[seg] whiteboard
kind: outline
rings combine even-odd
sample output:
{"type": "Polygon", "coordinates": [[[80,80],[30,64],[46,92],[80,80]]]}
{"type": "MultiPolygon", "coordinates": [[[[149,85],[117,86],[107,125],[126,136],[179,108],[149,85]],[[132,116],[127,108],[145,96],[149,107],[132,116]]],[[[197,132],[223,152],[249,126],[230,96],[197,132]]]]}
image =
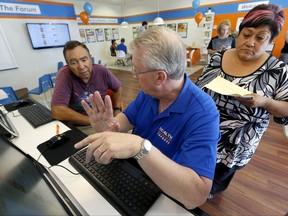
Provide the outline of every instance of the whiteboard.
{"type": "Polygon", "coordinates": [[[0,28],[0,71],[2,70],[6,70],[10,69],[17,68],[17,65],[13,54],[6,38],[3,31],[1,25],[0,28]]]}

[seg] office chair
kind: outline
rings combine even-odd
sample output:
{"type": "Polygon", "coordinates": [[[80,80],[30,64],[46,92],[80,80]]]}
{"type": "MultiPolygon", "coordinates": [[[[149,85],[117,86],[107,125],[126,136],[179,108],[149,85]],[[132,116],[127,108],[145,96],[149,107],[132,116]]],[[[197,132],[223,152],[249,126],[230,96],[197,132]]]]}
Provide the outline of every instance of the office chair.
{"type": "Polygon", "coordinates": [[[61,61],[59,61],[57,65],[57,71],[59,71],[64,65],[65,64],[61,61]]]}
{"type": "Polygon", "coordinates": [[[126,62],[127,60],[125,52],[122,50],[116,50],[116,59],[117,59],[115,63],[115,65],[121,64],[125,66],[127,64],[126,62]]]}
{"type": "Polygon", "coordinates": [[[195,49],[194,49],[190,51],[187,51],[186,59],[187,63],[187,67],[191,67],[192,65],[193,53],[194,55],[195,49]]]}
{"type": "MultiPolygon", "coordinates": [[[[40,77],[39,76],[38,83],[38,87],[35,88],[29,91],[28,92],[29,95],[38,95],[42,97],[43,94],[44,96],[44,103],[48,109],[50,109],[50,105],[49,107],[48,102],[46,92],[51,89],[53,89],[53,83],[50,74],[46,74],[40,77]]],[[[51,98],[52,96],[52,90],[51,92],[51,98]]]]}
{"type": "Polygon", "coordinates": [[[0,87],[0,105],[3,105],[14,102],[19,100],[19,99],[14,90],[11,86],[7,86],[9,87],[0,87]]]}
{"type": "MultiPolygon", "coordinates": [[[[106,93],[108,95],[109,95],[111,98],[113,93],[112,89],[108,89],[106,93]]],[[[124,104],[122,98],[120,102],[120,107],[123,112],[124,109],[124,104]]],[[[112,105],[114,108],[113,104],[112,105]]]]}
{"type": "Polygon", "coordinates": [[[56,81],[57,72],[53,72],[55,73],[51,73],[49,74],[51,78],[53,86],[54,89],[56,81]]]}

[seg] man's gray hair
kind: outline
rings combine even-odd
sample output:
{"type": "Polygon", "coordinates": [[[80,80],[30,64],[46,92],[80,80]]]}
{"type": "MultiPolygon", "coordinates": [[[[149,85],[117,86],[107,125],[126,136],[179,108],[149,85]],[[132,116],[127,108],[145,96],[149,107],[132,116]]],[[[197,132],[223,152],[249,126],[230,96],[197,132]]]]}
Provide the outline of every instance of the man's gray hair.
{"type": "MultiPolygon", "coordinates": [[[[166,71],[168,75],[169,79],[179,80],[185,73],[186,61],[186,49],[184,44],[179,36],[176,32],[169,29],[165,27],[158,26],[154,26],[149,28],[145,31],[140,34],[132,41],[130,45],[130,49],[132,53],[140,48],[144,48],[144,55],[141,60],[146,68],[147,70],[162,69],[166,71]]],[[[137,58],[137,56],[133,56],[133,58],[137,58]]]]}

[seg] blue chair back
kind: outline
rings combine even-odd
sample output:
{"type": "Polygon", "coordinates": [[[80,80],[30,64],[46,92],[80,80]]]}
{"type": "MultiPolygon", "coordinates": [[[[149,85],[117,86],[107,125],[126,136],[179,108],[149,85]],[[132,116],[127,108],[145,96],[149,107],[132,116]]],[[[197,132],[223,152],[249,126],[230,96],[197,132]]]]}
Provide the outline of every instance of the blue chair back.
{"type": "Polygon", "coordinates": [[[46,74],[42,76],[39,79],[39,87],[41,92],[43,93],[47,91],[52,88],[53,88],[53,83],[51,77],[51,75],[50,74],[46,74]]]}
{"type": "Polygon", "coordinates": [[[19,99],[14,90],[11,86],[7,86],[9,87],[0,87],[0,89],[4,92],[0,92],[4,94],[5,95],[1,95],[0,104],[3,105],[14,102],[19,100],[19,99]]]}
{"type": "Polygon", "coordinates": [[[50,75],[52,82],[54,88],[55,86],[56,80],[57,72],[53,72],[55,73],[50,73],[50,75]]]}
{"type": "Polygon", "coordinates": [[[30,94],[34,94],[39,95],[53,88],[53,83],[51,77],[51,75],[50,74],[46,74],[39,77],[38,82],[38,87],[37,87],[33,89],[28,92],[30,94]]]}
{"type": "Polygon", "coordinates": [[[59,71],[64,65],[64,64],[61,60],[59,63],[58,61],[57,70],[59,71]]]}

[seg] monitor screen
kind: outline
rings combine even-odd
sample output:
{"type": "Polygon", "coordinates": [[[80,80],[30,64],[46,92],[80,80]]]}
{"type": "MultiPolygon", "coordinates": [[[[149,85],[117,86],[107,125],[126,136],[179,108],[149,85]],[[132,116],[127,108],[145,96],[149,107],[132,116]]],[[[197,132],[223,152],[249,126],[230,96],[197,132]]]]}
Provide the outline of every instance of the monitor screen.
{"type": "Polygon", "coordinates": [[[26,23],[27,28],[28,32],[32,45],[33,49],[53,48],[58,47],[63,47],[67,41],[70,41],[70,35],[69,28],[68,24],[62,23],[26,23]]]}
{"type": "Polygon", "coordinates": [[[9,144],[8,140],[0,136],[0,209],[1,215],[67,215],[66,209],[61,203],[57,196],[51,189],[40,172],[29,158],[22,154],[9,144]]]}

